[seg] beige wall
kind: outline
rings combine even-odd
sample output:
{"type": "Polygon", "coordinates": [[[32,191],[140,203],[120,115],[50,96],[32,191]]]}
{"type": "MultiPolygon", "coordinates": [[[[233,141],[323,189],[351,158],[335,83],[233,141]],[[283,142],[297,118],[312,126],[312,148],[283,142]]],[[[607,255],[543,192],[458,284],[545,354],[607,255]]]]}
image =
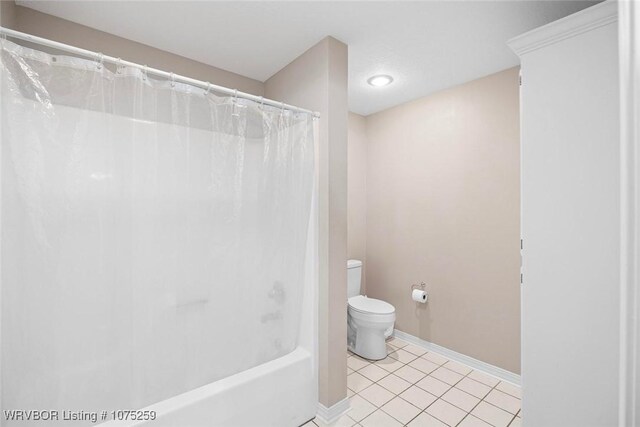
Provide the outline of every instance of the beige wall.
{"type": "MultiPolygon", "coordinates": [[[[519,193],[519,98],[518,69],[514,68],[366,117],[367,155],[366,270],[368,295],[388,301],[396,307],[397,329],[516,373],[520,372],[519,193]],[[429,301],[426,305],[415,304],[410,298],[410,285],[422,281],[428,283],[429,301]]],[[[360,119],[351,121],[352,134],[361,134],[360,119]]],[[[354,157],[356,170],[362,170],[361,156],[354,157]]]]}
{"type": "Polygon", "coordinates": [[[8,28],[15,28],[15,20],[16,8],[15,4],[13,0],[0,0],[0,26],[8,28]]]}
{"type": "MultiPolygon", "coordinates": [[[[360,115],[349,112],[348,139],[348,249],[347,253],[349,259],[358,259],[364,261],[366,257],[366,179],[367,150],[366,118],[360,115]]],[[[366,270],[363,270],[362,290],[364,294],[366,287],[366,270]]]]}
{"type": "Polygon", "coordinates": [[[16,6],[13,1],[2,0],[2,25],[23,32],[79,47],[132,61],[197,79],[255,94],[262,95],[264,87],[262,82],[233,73],[177,55],[91,28],[20,6],[16,6]]]}
{"type": "Polygon", "coordinates": [[[347,200],[347,120],[348,116],[347,81],[347,46],[328,36],[265,82],[265,96],[301,106],[321,113],[318,147],[319,183],[319,315],[319,402],[328,407],[346,398],[346,318],[347,200]]]}

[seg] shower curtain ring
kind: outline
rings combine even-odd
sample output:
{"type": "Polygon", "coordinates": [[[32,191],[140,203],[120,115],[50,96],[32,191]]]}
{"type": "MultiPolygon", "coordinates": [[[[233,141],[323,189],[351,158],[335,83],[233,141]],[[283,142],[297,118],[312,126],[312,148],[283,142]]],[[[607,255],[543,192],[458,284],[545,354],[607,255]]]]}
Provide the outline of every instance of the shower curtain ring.
{"type": "Polygon", "coordinates": [[[259,105],[259,109],[262,110],[264,106],[264,96],[260,96],[259,105]]]}
{"type": "Polygon", "coordinates": [[[211,83],[209,82],[205,82],[207,83],[206,86],[205,96],[209,95],[211,87],[211,83]]]}
{"type": "Polygon", "coordinates": [[[119,56],[116,60],[116,74],[120,74],[122,65],[121,63],[121,59],[119,56]]]}
{"type": "Polygon", "coordinates": [[[234,93],[232,103],[232,116],[237,117],[239,117],[240,116],[238,112],[238,103],[237,105],[238,97],[238,90],[236,89],[234,89],[234,93]]]}
{"type": "Polygon", "coordinates": [[[281,109],[280,113],[281,117],[283,114],[284,116],[285,104],[284,102],[281,102],[281,109]]]}
{"type": "Polygon", "coordinates": [[[171,87],[174,88],[175,86],[175,75],[172,71],[170,74],[171,87]]]}
{"type": "Polygon", "coordinates": [[[104,56],[100,51],[97,55],[97,68],[98,70],[102,69],[104,60],[104,56]]]}
{"type": "Polygon", "coordinates": [[[145,81],[147,80],[148,66],[145,64],[143,67],[143,80],[145,81]]]}

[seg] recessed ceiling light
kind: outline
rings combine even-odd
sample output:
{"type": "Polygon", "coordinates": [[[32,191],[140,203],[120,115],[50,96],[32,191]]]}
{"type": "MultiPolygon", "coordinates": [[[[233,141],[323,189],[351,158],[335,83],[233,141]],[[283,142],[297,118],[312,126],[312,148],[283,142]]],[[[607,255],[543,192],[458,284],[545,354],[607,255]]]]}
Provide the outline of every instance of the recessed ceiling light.
{"type": "Polygon", "coordinates": [[[377,75],[368,79],[367,82],[371,85],[375,87],[379,87],[386,86],[393,82],[393,78],[391,76],[387,75],[377,75]]]}

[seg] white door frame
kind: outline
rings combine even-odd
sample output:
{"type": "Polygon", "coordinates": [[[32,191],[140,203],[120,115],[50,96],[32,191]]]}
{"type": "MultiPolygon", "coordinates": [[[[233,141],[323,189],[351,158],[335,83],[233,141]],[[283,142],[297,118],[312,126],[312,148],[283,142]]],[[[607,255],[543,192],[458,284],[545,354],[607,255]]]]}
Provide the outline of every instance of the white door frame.
{"type": "Polygon", "coordinates": [[[640,145],[638,139],[640,135],[640,51],[640,6],[634,0],[620,0],[618,4],[619,10],[620,100],[620,138],[620,158],[621,164],[620,187],[621,218],[620,229],[620,300],[620,372],[619,427],[640,427],[640,422],[640,334],[640,301],[639,264],[640,223],[639,219],[640,187],[639,175],[640,145]]]}

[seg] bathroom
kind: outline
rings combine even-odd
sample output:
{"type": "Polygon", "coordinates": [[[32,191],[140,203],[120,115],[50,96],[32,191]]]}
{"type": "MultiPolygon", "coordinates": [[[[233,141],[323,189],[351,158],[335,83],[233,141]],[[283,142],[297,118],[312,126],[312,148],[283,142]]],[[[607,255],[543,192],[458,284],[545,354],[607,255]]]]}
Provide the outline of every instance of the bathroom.
{"type": "Polygon", "coordinates": [[[0,137],[0,426],[49,426],[394,427],[519,427],[640,427],[638,333],[637,223],[637,89],[640,85],[634,34],[639,9],[632,1],[334,1],[66,1],[0,0],[0,137]]]}

